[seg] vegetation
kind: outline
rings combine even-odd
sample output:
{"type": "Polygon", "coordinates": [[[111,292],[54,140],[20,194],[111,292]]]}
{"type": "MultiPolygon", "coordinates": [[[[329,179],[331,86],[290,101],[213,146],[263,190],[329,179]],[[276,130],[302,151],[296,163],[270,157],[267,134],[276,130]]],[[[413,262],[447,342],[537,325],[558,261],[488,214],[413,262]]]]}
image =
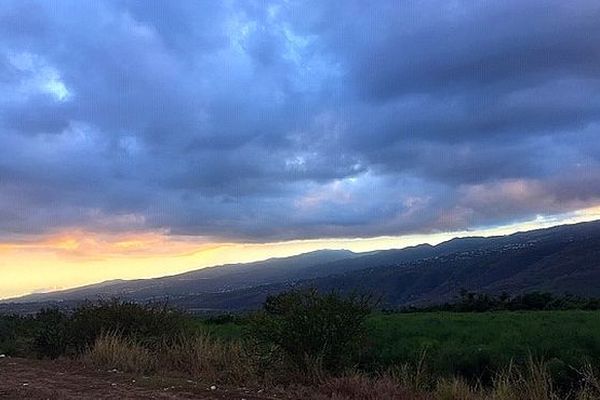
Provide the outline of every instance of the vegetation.
{"type": "Polygon", "coordinates": [[[188,377],[207,380],[212,382],[249,383],[258,373],[254,367],[254,362],[243,346],[241,341],[227,341],[200,333],[173,337],[151,347],[145,346],[139,341],[133,338],[114,333],[105,333],[98,337],[93,345],[83,355],[83,360],[87,363],[103,369],[115,369],[126,372],[141,373],[179,374],[188,377]]]}
{"type": "Polygon", "coordinates": [[[153,346],[167,338],[179,335],[189,329],[189,317],[178,311],[171,308],[165,303],[151,303],[144,305],[132,302],[114,299],[97,303],[86,302],[75,309],[68,319],[69,343],[70,348],[77,353],[81,353],[95,341],[97,337],[106,332],[114,332],[125,337],[129,337],[149,346],[153,346]]]}
{"type": "MultiPolygon", "coordinates": [[[[567,310],[563,311],[503,311],[472,313],[444,312],[386,313],[373,313],[365,319],[366,342],[358,364],[363,371],[382,371],[406,364],[426,366],[429,374],[443,377],[459,375],[468,380],[490,383],[497,372],[511,364],[517,367],[525,367],[530,357],[540,360],[545,360],[556,385],[562,387],[568,386],[579,377],[579,372],[587,362],[600,366],[600,311],[567,310]]],[[[237,339],[242,337],[247,325],[242,319],[237,322],[218,325],[202,322],[200,329],[209,330],[213,336],[237,339]]]]}
{"type": "Polygon", "coordinates": [[[260,344],[274,347],[282,352],[286,359],[305,373],[315,369],[331,372],[338,372],[352,365],[356,360],[364,346],[365,334],[365,321],[374,304],[370,296],[353,296],[344,297],[333,292],[323,295],[312,289],[301,291],[292,291],[267,298],[263,311],[252,318],[249,327],[249,335],[260,344]]]}
{"type": "Polygon", "coordinates": [[[173,375],[214,383],[267,387],[277,384],[310,383],[310,395],[299,394],[299,398],[334,399],[480,399],[511,400],[568,398],[579,400],[600,398],[600,388],[597,369],[600,365],[600,312],[579,310],[561,311],[523,311],[379,313],[372,312],[373,300],[367,297],[345,296],[334,293],[323,294],[311,290],[290,292],[269,298],[261,312],[251,316],[223,316],[200,320],[173,310],[163,304],[140,305],[116,300],[83,305],[68,313],[53,308],[28,317],[0,316],[0,352],[8,355],[47,357],[71,356],[103,370],[114,369],[139,374],[173,375]]]}
{"type": "Polygon", "coordinates": [[[450,311],[455,312],[481,312],[506,310],[515,311],[538,310],[600,310],[600,298],[588,298],[567,294],[560,296],[545,292],[532,292],[514,296],[504,293],[498,296],[484,293],[479,293],[468,291],[462,288],[458,299],[454,302],[421,307],[409,307],[399,310],[402,312],[450,311]]]}
{"type": "Polygon", "coordinates": [[[536,363],[532,361],[524,369],[508,368],[499,372],[490,385],[486,386],[471,383],[459,377],[447,378],[442,378],[435,380],[415,381],[415,374],[406,369],[399,372],[389,372],[373,377],[363,374],[355,373],[340,377],[331,378],[323,383],[319,389],[321,396],[310,396],[315,399],[376,400],[395,400],[399,399],[412,400],[557,400],[561,399],[584,400],[595,400],[600,398],[600,383],[598,379],[598,373],[589,366],[581,373],[581,384],[578,389],[567,393],[559,391],[555,388],[544,363],[536,363]]]}
{"type": "Polygon", "coordinates": [[[420,359],[424,355],[425,361],[433,373],[440,376],[448,376],[456,374],[471,380],[483,380],[489,383],[498,371],[511,364],[522,367],[526,365],[530,357],[546,361],[556,382],[564,387],[577,378],[577,372],[587,361],[600,366],[600,311],[500,311],[480,313],[453,313],[443,312],[400,314],[377,314],[368,319],[367,326],[371,343],[371,356],[367,370],[386,368],[420,359]]]}
{"type": "Polygon", "coordinates": [[[122,371],[138,373],[147,373],[155,371],[157,365],[156,361],[148,349],[137,342],[132,338],[121,335],[113,332],[114,333],[104,333],[97,337],[93,345],[84,353],[84,360],[89,363],[96,366],[111,369],[116,369],[122,371]]]}
{"type": "Polygon", "coordinates": [[[43,309],[34,316],[22,317],[14,315],[0,317],[0,352],[18,356],[32,356],[54,358],[64,355],[78,355],[94,344],[95,340],[104,333],[114,333],[133,339],[149,346],[156,345],[166,338],[175,336],[191,329],[191,322],[188,316],[174,310],[162,303],[143,305],[114,299],[95,303],[85,302],[69,313],[58,309],[43,309]]]}
{"type": "Polygon", "coordinates": [[[34,356],[33,344],[34,340],[33,333],[36,329],[37,321],[30,317],[23,317],[16,315],[0,315],[0,354],[28,357],[34,356]]]}

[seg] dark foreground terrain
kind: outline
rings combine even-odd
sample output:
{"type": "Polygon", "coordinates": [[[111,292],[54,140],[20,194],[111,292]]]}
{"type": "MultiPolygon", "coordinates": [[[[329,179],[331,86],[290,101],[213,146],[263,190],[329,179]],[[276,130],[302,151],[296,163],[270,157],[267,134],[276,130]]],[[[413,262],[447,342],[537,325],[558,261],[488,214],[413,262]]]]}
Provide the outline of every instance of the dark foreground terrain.
{"type": "MultiPolygon", "coordinates": [[[[206,319],[180,313],[163,305],[141,305],[133,302],[113,301],[84,305],[69,313],[45,309],[34,316],[3,316],[0,320],[0,398],[17,399],[196,399],[428,400],[596,400],[600,398],[600,311],[575,309],[535,311],[439,312],[384,313],[374,312],[368,298],[310,291],[291,291],[269,298],[259,313],[244,317],[229,315],[206,319]]],[[[475,304],[485,298],[474,297],[475,304]]]]}
{"type": "Polygon", "coordinates": [[[147,399],[197,399],[202,400],[237,399],[258,400],[276,398],[282,398],[281,394],[275,397],[254,393],[241,389],[234,390],[219,387],[213,390],[209,385],[188,380],[138,376],[118,372],[104,371],[88,368],[84,364],[71,360],[33,360],[17,358],[1,358],[0,363],[0,398],[17,400],[30,399],[35,400],[40,399],[120,399],[128,400],[147,399]]]}

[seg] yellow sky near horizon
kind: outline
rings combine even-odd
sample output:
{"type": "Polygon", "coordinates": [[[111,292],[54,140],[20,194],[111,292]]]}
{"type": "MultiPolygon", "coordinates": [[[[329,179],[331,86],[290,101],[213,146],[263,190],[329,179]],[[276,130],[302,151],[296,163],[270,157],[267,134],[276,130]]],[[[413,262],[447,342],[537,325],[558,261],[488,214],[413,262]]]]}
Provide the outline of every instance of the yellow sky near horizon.
{"type": "Polygon", "coordinates": [[[102,234],[76,230],[34,239],[0,242],[0,299],[8,298],[36,292],[60,290],[113,279],[126,279],[149,278],[175,274],[213,265],[255,261],[273,257],[283,257],[321,249],[346,249],[359,252],[405,247],[423,243],[436,244],[455,237],[500,235],[563,224],[588,221],[600,219],[600,206],[566,214],[542,217],[509,225],[465,231],[428,234],[378,237],[372,238],[350,238],[303,240],[267,243],[208,243],[205,238],[169,235],[163,232],[112,234],[102,234]]]}

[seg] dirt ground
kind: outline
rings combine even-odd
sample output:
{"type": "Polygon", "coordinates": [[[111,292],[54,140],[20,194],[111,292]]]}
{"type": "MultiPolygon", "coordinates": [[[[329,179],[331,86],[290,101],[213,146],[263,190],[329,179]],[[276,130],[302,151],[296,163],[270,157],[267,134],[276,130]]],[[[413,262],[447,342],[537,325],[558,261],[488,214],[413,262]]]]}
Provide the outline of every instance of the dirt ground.
{"type": "Polygon", "coordinates": [[[15,358],[0,358],[0,399],[30,399],[34,400],[47,399],[116,399],[132,400],[143,399],[191,399],[210,400],[237,399],[254,400],[281,399],[280,395],[267,395],[252,389],[235,389],[218,387],[188,380],[138,376],[112,371],[97,371],[72,360],[30,360],[15,358]]]}

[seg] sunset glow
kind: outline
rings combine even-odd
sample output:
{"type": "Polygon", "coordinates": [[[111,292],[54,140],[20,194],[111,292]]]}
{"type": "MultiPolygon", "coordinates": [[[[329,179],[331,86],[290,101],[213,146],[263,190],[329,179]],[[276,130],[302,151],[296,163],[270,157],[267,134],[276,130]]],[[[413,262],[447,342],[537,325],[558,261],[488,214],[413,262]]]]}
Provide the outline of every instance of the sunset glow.
{"type": "Polygon", "coordinates": [[[326,248],[364,251],[438,242],[458,236],[498,234],[600,218],[600,69],[598,60],[600,3],[586,0],[513,2],[425,1],[332,2],[324,1],[73,1],[5,0],[0,8],[0,257],[0,298],[53,290],[108,280],[155,277],[215,265],[285,256],[326,248]]]}
{"type": "Polygon", "coordinates": [[[582,222],[600,219],[600,206],[564,215],[536,219],[503,226],[466,231],[450,232],[422,235],[388,236],[384,237],[306,240],[265,243],[208,243],[193,237],[167,235],[163,233],[125,234],[111,235],[80,231],[67,232],[34,240],[11,243],[0,243],[0,265],[4,279],[0,283],[0,298],[8,298],[31,293],[52,291],[115,279],[129,279],[148,278],[175,274],[203,267],[222,264],[255,261],[275,257],[283,257],[321,249],[347,249],[357,252],[405,247],[423,243],[436,244],[455,237],[503,235],[521,231],[548,227],[560,224],[582,222]]]}

